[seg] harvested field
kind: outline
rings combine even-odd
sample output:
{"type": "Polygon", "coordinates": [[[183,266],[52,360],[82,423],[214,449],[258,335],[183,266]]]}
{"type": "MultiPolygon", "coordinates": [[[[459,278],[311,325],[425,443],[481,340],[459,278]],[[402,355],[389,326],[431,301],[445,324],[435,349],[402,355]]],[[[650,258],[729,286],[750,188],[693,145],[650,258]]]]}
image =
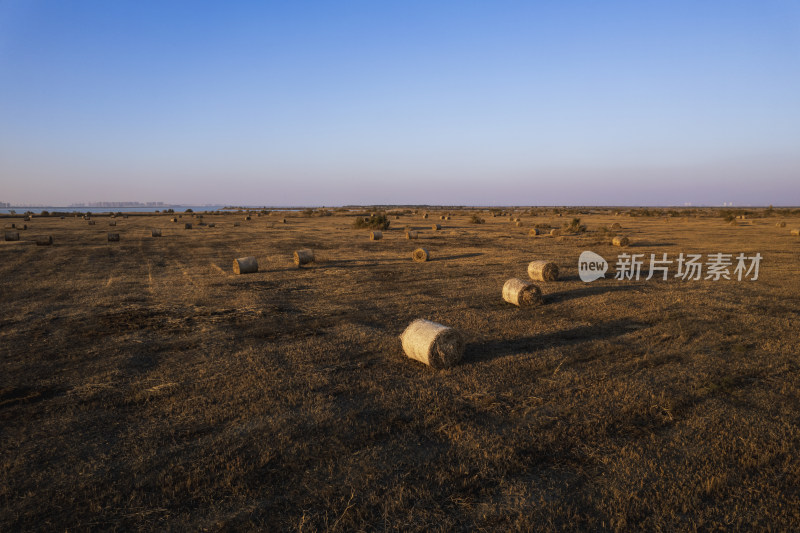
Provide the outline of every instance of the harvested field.
{"type": "MultiPolygon", "coordinates": [[[[108,245],[105,224],[90,226],[80,218],[34,217],[18,241],[0,242],[0,291],[4,303],[0,331],[0,531],[115,529],[174,530],[585,530],[800,529],[800,241],[772,218],[747,217],[748,225],[734,227],[711,215],[666,225],[657,217],[626,217],[624,227],[632,245],[621,250],[599,229],[615,222],[612,214],[580,214],[587,233],[531,240],[529,231],[487,214],[485,224],[470,224],[471,211],[451,211],[449,224],[437,231],[420,216],[409,217],[409,229],[419,234],[412,246],[399,223],[388,228],[378,247],[345,216],[301,217],[287,213],[256,217],[234,229],[241,215],[203,215],[207,225],[187,231],[165,214],[116,218],[120,242],[108,245]],[[647,279],[613,280],[617,254],[718,254],[763,255],[758,281],[647,279]],[[436,370],[405,356],[398,336],[418,317],[453,327],[466,336],[464,358],[453,368],[436,370]],[[502,301],[501,289],[508,278],[525,278],[532,259],[550,260],[559,266],[559,282],[540,284],[545,304],[522,309],[502,301]],[[609,262],[607,278],[584,284],[578,277],[578,255],[593,250],[609,262]],[[245,276],[233,275],[231,258],[255,256],[260,270],[245,276]],[[292,252],[313,248],[316,262],[296,269],[292,252]],[[431,251],[425,266],[408,259],[415,246],[431,251]],[[35,235],[53,235],[52,246],[35,247],[35,235]],[[162,238],[152,239],[152,228],[162,228],[162,238]]],[[[535,221],[561,227],[556,217],[541,215],[535,221]]],[[[800,217],[781,216],[791,228],[800,227],[800,217]]]]}

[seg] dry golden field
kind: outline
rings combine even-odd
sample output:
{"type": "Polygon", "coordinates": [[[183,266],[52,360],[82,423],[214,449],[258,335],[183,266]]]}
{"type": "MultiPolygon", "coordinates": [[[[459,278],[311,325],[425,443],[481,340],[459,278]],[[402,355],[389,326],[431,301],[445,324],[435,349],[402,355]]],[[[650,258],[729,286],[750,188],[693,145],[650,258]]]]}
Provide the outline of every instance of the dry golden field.
{"type": "Polygon", "coordinates": [[[486,224],[469,224],[471,211],[451,211],[450,221],[433,209],[429,218],[403,213],[377,242],[352,227],[354,215],[304,216],[299,213],[204,215],[205,227],[189,215],[132,215],[109,228],[109,218],[32,218],[17,242],[0,242],[0,530],[376,530],[796,530],[800,529],[800,238],[789,233],[800,226],[799,216],[755,216],[732,226],[710,210],[688,218],[631,217],[605,212],[565,216],[517,214],[523,225],[483,212],[486,224]],[[586,249],[601,254],[612,266],[618,254],[744,253],[763,255],[758,280],[687,281],[671,279],[580,281],[577,256],[586,249]],[[404,356],[398,336],[417,317],[456,327],[467,337],[466,351],[460,365],[438,372],[404,356]],[[527,278],[526,266],[534,258],[558,263],[562,280],[541,283],[545,305],[522,310],[501,300],[502,284],[511,277],[527,278]],[[534,224],[558,227],[578,215],[588,232],[559,237],[527,235],[534,224]],[[259,261],[259,273],[234,276],[232,259],[252,255],[259,261]],[[612,234],[600,230],[616,221],[633,244],[625,249],[610,246],[612,234]],[[317,261],[298,270],[291,261],[293,251],[312,247],[317,261]],[[421,245],[431,253],[430,262],[413,263],[410,252],[421,245]],[[53,235],[53,246],[34,246],[35,235],[53,235]],[[419,230],[419,240],[404,239],[405,225],[419,230]],[[120,242],[107,242],[108,231],[120,233],[120,242]],[[163,228],[163,237],[151,237],[150,228],[163,228]]]}

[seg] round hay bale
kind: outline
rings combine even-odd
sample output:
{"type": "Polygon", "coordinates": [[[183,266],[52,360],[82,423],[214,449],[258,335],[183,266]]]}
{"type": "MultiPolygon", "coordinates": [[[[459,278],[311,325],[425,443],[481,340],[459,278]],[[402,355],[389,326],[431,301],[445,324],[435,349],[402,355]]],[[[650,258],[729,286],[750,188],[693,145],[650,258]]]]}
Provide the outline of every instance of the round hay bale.
{"type": "Polygon", "coordinates": [[[554,263],[543,260],[535,260],[530,262],[527,269],[530,278],[537,281],[557,281],[559,274],[558,266],[554,263]]]}
{"type": "Polygon", "coordinates": [[[17,229],[25,230],[29,229],[27,227],[27,224],[22,224],[22,225],[17,227],[17,229]]]}
{"type": "Polygon", "coordinates": [[[447,217],[446,215],[444,219],[447,221],[449,221],[451,217],[448,215],[447,217]]]}
{"type": "Polygon", "coordinates": [[[516,227],[522,227],[523,225],[524,224],[520,221],[518,221],[515,223],[516,227]]]}
{"type": "Polygon", "coordinates": [[[258,272],[258,266],[257,261],[255,257],[249,256],[251,257],[246,257],[234,259],[233,264],[233,272],[238,275],[243,274],[254,273],[258,272]]]}
{"type": "Polygon", "coordinates": [[[517,278],[511,278],[505,282],[502,291],[502,297],[507,302],[522,307],[528,307],[540,305],[543,301],[541,290],[538,286],[533,283],[517,278]]]}
{"type": "Polygon", "coordinates": [[[20,237],[19,236],[19,232],[5,232],[4,239],[6,241],[19,241],[20,237]]]}
{"type": "Polygon", "coordinates": [[[791,235],[800,236],[800,229],[794,229],[790,231],[791,235]]]}
{"type": "Polygon", "coordinates": [[[247,215],[249,216],[246,216],[244,220],[246,221],[250,221],[251,220],[251,216],[247,215]]]}
{"type": "Polygon", "coordinates": [[[298,268],[302,265],[314,262],[315,259],[313,250],[309,249],[302,250],[294,251],[294,263],[298,268]]]}
{"type": "Polygon", "coordinates": [[[188,229],[192,229],[192,223],[185,223],[184,228],[188,230],[188,229]]]}
{"type": "Polygon", "coordinates": [[[110,221],[108,225],[111,226],[116,226],[116,221],[110,221]]]}
{"type": "Polygon", "coordinates": [[[238,227],[240,226],[240,222],[234,222],[233,225],[234,227],[238,227]]]}
{"type": "Polygon", "coordinates": [[[445,220],[445,216],[444,215],[440,215],[440,220],[445,220]]]}
{"type": "Polygon", "coordinates": [[[30,221],[31,219],[31,217],[29,216],[25,216],[23,219],[23,221],[30,221]]]}
{"type": "Polygon", "coordinates": [[[617,236],[612,239],[612,245],[621,247],[628,246],[630,243],[630,239],[629,241],[628,237],[622,236],[617,236]]]}
{"type": "Polygon", "coordinates": [[[614,222],[611,226],[611,230],[621,230],[622,228],[621,224],[617,222],[614,222]]]}
{"type": "Polygon", "coordinates": [[[88,225],[94,225],[97,223],[93,220],[89,220],[88,223],[88,225]]]}
{"type": "Polygon", "coordinates": [[[729,225],[736,226],[738,226],[738,222],[734,219],[729,222],[729,225]]]}
{"type": "Polygon", "coordinates": [[[107,237],[108,242],[119,242],[120,238],[120,237],[119,233],[109,233],[108,232],[107,237]]]}
{"type": "Polygon", "coordinates": [[[208,223],[207,226],[209,228],[213,228],[215,227],[215,223],[208,223]]]}
{"type": "Polygon", "coordinates": [[[552,228],[549,234],[550,234],[550,236],[556,237],[560,235],[560,233],[561,233],[559,229],[554,228],[553,230],[552,228]]]}
{"type": "Polygon", "coordinates": [[[406,239],[418,239],[418,232],[415,230],[407,230],[405,234],[406,239]]]}
{"type": "Polygon", "coordinates": [[[14,223],[10,223],[12,224],[7,224],[5,225],[5,229],[14,229],[16,228],[16,224],[14,223]]]}
{"type": "Polygon", "coordinates": [[[427,214],[429,213],[426,213],[422,215],[423,220],[424,219],[427,219],[429,215],[427,214]]]}
{"type": "Polygon", "coordinates": [[[176,223],[178,222],[178,219],[174,217],[170,219],[171,222],[176,223]]]}
{"type": "Polygon", "coordinates": [[[776,226],[782,228],[786,226],[786,222],[785,221],[781,221],[781,222],[776,223],[776,226]]]}
{"type": "Polygon", "coordinates": [[[160,229],[155,229],[155,228],[151,230],[151,236],[154,237],[161,237],[162,235],[162,230],[160,229]]]}
{"type": "Polygon", "coordinates": [[[430,256],[427,250],[423,248],[418,248],[412,252],[412,258],[414,262],[427,262],[430,256]]]}
{"type": "Polygon", "coordinates": [[[288,223],[287,222],[286,218],[282,218],[281,222],[284,224],[288,223]]]}
{"type": "Polygon", "coordinates": [[[409,325],[400,337],[403,350],[408,357],[419,361],[436,369],[443,369],[451,367],[462,358],[465,346],[464,338],[457,330],[425,319],[417,319],[409,325]]]}
{"type": "Polygon", "coordinates": [[[35,241],[37,246],[48,246],[53,244],[53,240],[52,236],[48,235],[46,236],[38,236],[35,241]]]}
{"type": "Polygon", "coordinates": [[[535,236],[539,235],[539,229],[537,228],[532,228],[528,232],[530,236],[535,236]]]}
{"type": "Polygon", "coordinates": [[[375,230],[370,232],[370,240],[374,241],[381,240],[382,238],[382,232],[378,230],[375,230]]]}
{"type": "Polygon", "coordinates": [[[441,230],[441,225],[439,224],[433,224],[432,226],[432,230],[436,231],[441,230]]]}
{"type": "Polygon", "coordinates": [[[395,220],[399,220],[400,218],[400,216],[395,216],[395,220]]]}

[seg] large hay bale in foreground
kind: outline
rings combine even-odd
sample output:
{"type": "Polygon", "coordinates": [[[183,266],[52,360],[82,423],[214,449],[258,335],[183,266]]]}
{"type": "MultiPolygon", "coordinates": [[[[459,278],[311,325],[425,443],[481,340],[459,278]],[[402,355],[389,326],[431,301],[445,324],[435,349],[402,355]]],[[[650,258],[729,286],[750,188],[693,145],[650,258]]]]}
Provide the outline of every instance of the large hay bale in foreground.
{"type": "Polygon", "coordinates": [[[415,230],[406,230],[405,235],[406,239],[418,239],[418,232],[415,230]]]}
{"type": "Polygon", "coordinates": [[[530,236],[538,236],[539,234],[540,233],[538,228],[533,228],[528,231],[530,236]]]}
{"type": "Polygon", "coordinates": [[[154,237],[161,237],[162,235],[162,230],[160,229],[155,229],[155,228],[151,230],[151,236],[154,237]]]}
{"type": "Polygon", "coordinates": [[[630,239],[629,241],[628,237],[622,236],[617,236],[612,239],[612,245],[621,247],[628,246],[630,243],[630,239]]]}
{"type": "Polygon", "coordinates": [[[517,278],[511,278],[505,282],[502,291],[502,297],[507,302],[522,307],[539,306],[543,302],[541,290],[538,286],[533,283],[517,278]]]}
{"type": "Polygon", "coordinates": [[[432,226],[432,230],[436,231],[441,230],[441,225],[439,224],[433,224],[432,226]]]}
{"type": "Polygon", "coordinates": [[[378,230],[375,230],[370,232],[370,240],[374,241],[383,239],[382,238],[382,232],[378,230]]]}
{"type": "Polygon", "coordinates": [[[309,249],[302,249],[294,252],[294,262],[297,267],[313,262],[315,259],[313,250],[309,249]]]}
{"type": "Polygon", "coordinates": [[[6,241],[19,241],[20,237],[19,236],[19,232],[5,232],[4,239],[6,241]]]}
{"type": "Polygon", "coordinates": [[[527,269],[530,278],[537,281],[556,281],[559,275],[559,271],[558,267],[555,263],[542,260],[535,260],[530,262],[527,269]]]}
{"type": "Polygon", "coordinates": [[[193,228],[192,223],[185,223],[184,228],[188,230],[193,228]]]}
{"type": "Polygon", "coordinates": [[[414,262],[427,262],[430,257],[429,253],[426,249],[422,248],[418,248],[412,252],[412,258],[414,262]]]}
{"type": "Polygon", "coordinates": [[[48,235],[44,236],[38,236],[35,241],[37,246],[48,246],[53,244],[53,240],[52,236],[48,235]]]}
{"type": "Polygon", "coordinates": [[[233,260],[233,270],[236,275],[242,274],[254,273],[258,272],[258,264],[256,258],[252,256],[247,257],[239,258],[233,260]]]}
{"type": "Polygon", "coordinates": [[[451,367],[462,358],[465,346],[465,342],[461,333],[454,329],[425,319],[417,319],[409,325],[400,337],[403,350],[408,357],[419,361],[436,369],[443,369],[451,367]]]}
{"type": "Polygon", "coordinates": [[[118,233],[108,233],[107,236],[108,242],[119,242],[120,238],[120,234],[118,233]]]}

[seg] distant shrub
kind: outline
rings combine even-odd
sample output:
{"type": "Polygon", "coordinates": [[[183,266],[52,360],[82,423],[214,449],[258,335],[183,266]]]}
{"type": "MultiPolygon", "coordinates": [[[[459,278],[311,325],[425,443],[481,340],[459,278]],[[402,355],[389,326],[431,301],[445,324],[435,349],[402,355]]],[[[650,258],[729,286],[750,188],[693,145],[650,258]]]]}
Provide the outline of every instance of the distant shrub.
{"type": "Polygon", "coordinates": [[[188,213],[193,213],[193,210],[190,208],[188,208],[183,212],[188,213]]]}
{"type": "Polygon", "coordinates": [[[353,222],[353,227],[357,229],[372,229],[385,230],[389,228],[390,222],[385,214],[378,214],[368,217],[358,218],[353,222]]]}
{"type": "Polygon", "coordinates": [[[576,233],[582,233],[586,231],[586,226],[581,224],[581,218],[573,218],[569,224],[565,228],[567,232],[576,233]]]}
{"type": "Polygon", "coordinates": [[[50,215],[50,214],[47,210],[43,210],[42,212],[41,210],[40,216],[46,217],[50,215]]]}
{"type": "Polygon", "coordinates": [[[469,222],[475,224],[482,224],[486,221],[477,214],[473,214],[470,219],[469,222]]]}
{"type": "Polygon", "coordinates": [[[314,212],[314,209],[308,208],[309,209],[304,209],[301,214],[304,216],[309,217],[313,216],[314,212]]]}

